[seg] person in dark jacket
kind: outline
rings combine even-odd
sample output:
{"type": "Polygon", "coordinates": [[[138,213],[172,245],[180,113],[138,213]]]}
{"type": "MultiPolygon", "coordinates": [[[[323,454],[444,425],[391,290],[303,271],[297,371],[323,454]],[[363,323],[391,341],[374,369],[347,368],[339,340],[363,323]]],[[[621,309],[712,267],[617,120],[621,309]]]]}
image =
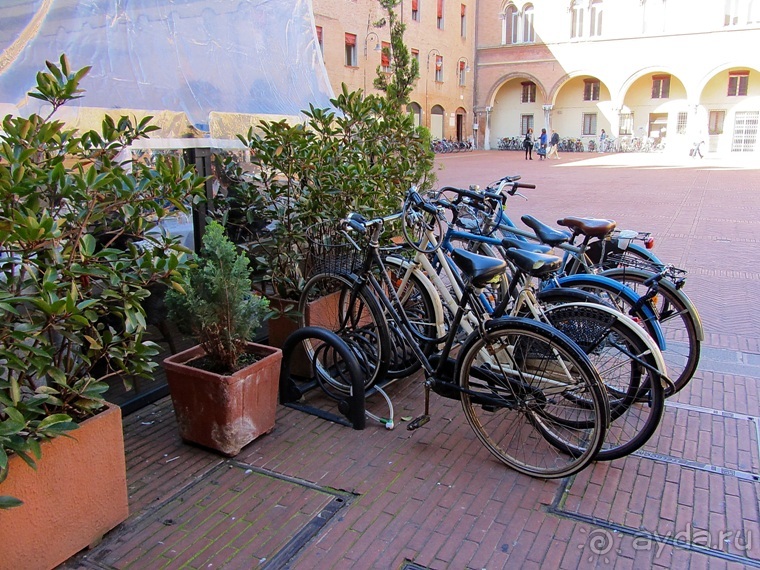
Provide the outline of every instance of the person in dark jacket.
{"type": "Polygon", "coordinates": [[[553,128],[551,136],[549,143],[549,150],[547,154],[547,158],[553,158],[559,159],[558,150],[559,141],[560,139],[558,134],[553,128]]]}
{"type": "Polygon", "coordinates": [[[523,146],[525,150],[525,156],[526,160],[532,160],[532,151],[534,143],[533,140],[533,128],[528,128],[523,142],[523,146]]]}

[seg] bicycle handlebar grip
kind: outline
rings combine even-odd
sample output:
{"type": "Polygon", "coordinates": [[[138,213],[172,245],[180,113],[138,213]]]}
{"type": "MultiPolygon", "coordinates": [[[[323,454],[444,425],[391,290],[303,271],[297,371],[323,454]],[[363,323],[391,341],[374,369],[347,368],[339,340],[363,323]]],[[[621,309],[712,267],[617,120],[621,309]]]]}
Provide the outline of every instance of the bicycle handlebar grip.
{"type": "Polygon", "coordinates": [[[363,216],[357,213],[352,213],[344,220],[344,224],[356,231],[362,233],[366,233],[367,229],[366,225],[368,221],[363,216]]]}
{"type": "Polygon", "coordinates": [[[436,206],[424,200],[417,191],[413,190],[409,192],[409,197],[413,205],[424,211],[434,215],[438,213],[436,206]]]}

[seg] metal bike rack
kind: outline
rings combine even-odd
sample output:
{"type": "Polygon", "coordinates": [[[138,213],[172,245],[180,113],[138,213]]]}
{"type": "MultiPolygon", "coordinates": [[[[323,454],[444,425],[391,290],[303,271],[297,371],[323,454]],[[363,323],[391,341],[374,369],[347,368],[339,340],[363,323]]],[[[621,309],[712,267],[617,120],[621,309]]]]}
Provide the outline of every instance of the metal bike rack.
{"type": "Polygon", "coordinates": [[[279,385],[280,403],[284,405],[357,430],[364,430],[366,423],[366,414],[364,381],[357,358],[344,340],[335,333],[323,327],[303,327],[289,335],[282,348],[283,355],[279,385]],[[314,377],[307,379],[298,379],[290,375],[291,361],[295,350],[305,339],[315,339],[325,343],[340,356],[345,364],[351,383],[351,389],[344,399],[338,401],[338,408],[346,418],[301,402],[303,396],[320,385],[314,377]]]}

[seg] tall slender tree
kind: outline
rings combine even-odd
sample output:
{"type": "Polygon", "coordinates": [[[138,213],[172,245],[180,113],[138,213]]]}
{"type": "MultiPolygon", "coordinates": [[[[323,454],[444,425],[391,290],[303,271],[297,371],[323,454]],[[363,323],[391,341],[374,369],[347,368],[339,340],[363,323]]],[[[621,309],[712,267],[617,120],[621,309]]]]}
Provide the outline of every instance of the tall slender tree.
{"type": "Polygon", "coordinates": [[[388,23],[390,31],[390,47],[382,47],[382,53],[390,64],[391,73],[386,73],[381,66],[377,66],[377,76],[374,80],[373,84],[375,88],[385,93],[386,99],[398,109],[409,102],[409,96],[419,76],[419,62],[410,56],[410,52],[404,41],[405,24],[401,22],[395,8],[400,4],[400,0],[377,0],[387,13],[387,22],[384,20],[377,24],[379,28],[388,23]]]}

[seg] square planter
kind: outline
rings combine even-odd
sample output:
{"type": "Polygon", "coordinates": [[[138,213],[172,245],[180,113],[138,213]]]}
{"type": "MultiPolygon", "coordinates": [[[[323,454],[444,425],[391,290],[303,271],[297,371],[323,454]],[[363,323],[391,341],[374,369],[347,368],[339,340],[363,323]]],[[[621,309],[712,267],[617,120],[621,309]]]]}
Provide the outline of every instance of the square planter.
{"type": "Polygon", "coordinates": [[[243,447],[261,435],[271,432],[274,428],[282,351],[278,348],[251,343],[248,351],[262,357],[257,362],[230,375],[221,375],[194,367],[187,363],[206,354],[200,345],[167,358],[163,362],[180,434],[183,440],[214,449],[228,456],[237,455],[243,447]]]}
{"type": "Polygon", "coordinates": [[[82,422],[77,430],[70,432],[70,437],[61,437],[42,443],[42,454],[35,471],[17,456],[11,456],[8,478],[0,485],[0,494],[18,497],[25,502],[22,506],[0,512],[0,534],[4,543],[0,557],[0,570],[33,569],[45,570],[57,566],[84,548],[99,542],[103,535],[129,517],[124,445],[120,407],[110,405],[106,410],[82,422]]]}

